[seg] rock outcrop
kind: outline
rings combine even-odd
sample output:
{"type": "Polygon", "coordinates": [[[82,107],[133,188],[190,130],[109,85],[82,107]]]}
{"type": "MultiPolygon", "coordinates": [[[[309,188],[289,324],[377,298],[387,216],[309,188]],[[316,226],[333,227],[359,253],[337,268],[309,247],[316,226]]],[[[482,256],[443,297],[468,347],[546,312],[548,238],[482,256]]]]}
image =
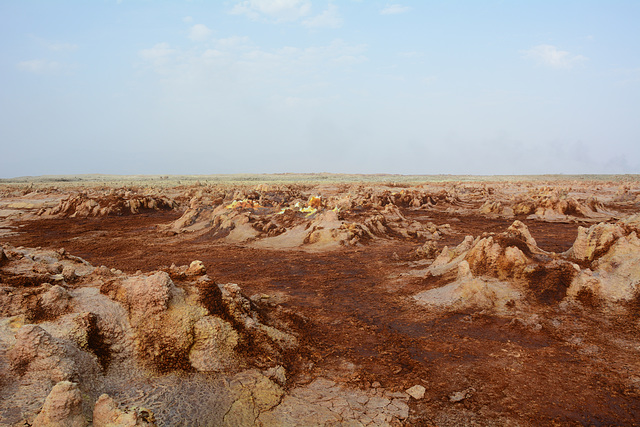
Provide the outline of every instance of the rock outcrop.
{"type": "Polygon", "coordinates": [[[607,252],[616,240],[626,234],[623,228],[619,224],[599,223],[588,228],[578,227],[578,235],[570,250],[566,254],[567,257],[584,262],[590,262],[607,252]]]}
{"type": "Polygon", "coordinates": [[[522,300],[524,294],[507,281],[502,281],[492,277],[474,277],[467,261],[463,260],[458,265],[458,274],[456,280],[444,286],[421,292],[415,295],[414,299],[420,304],[449,309],[471,307],[490,309],[495,309],[503,312],[516,302],[522,300]]]}
{"type": "Polygon", "coordinates": [[[61,381],[56,384],[48,395],[40,412],[33,422],[33,427],[83,427],[89,425],[83,414],[82,408],[83,398],[77,384],[67,381],[61,381]]]}
{"type": "Polygon", "coordinates": [[[640,240],[637,235],[640,222],[640,215],[633,215],[614,224],[606,223],[600,223],[592,226],[588,229],[579,228],[578,236],[573,246],[565,255],[580,262],[585,266],[572,283],[568,291],[571,296],[578,298],[581,292],[588,292],[607,302],[630,301],[638,296],[640,280],[640,240]]]}
{"type": "Polygon", "coordinates": [[[525,216],[529,219],[548,221],[564,221],[578,219],[589,221],[601,221],[614,217],[615,213],[609,210],[599,201],[593,197],[582,198],[571,194],[571,189],[542,187],[532,189],[529,193],[518,195],[514,197],[497,200],[491,198],[483,203],[478,212],[485,215],[509,217],[518,216],[525,216]]]}
{"type": "Polygon", "coordinates": [[[541,250],[523,223],[516,220],[504,233],[487,235],[475,238],[469,236],[454,249],[444,248],[427,270],[427,275],[447,277],[450,281],[447,285],[417,293],[414,298],[421,304],[451,308],[474,307],[502,310],[513,308],[516,302],[541,303],[556,303],[567,297],[578,300],[584,298],[585,292],[603,302],[612,303],[631,300],[639,296],[640,270],[640,240],[637,234],[640,224],[640,215],[635,215],[613,223],[599,223],[587,228],[579,227],[577,239],[568,251],[558,254],[541,250]]]}
{"type": "Polygon", "coordinates": [[[67,199],[61,200],[57,206],[42,210],[37,214],[45,216],[82,217],[91,217],[115,215],[126,215],[137,214],[144,211],[163,210],[170,210],[174,209],[178,206],[176,202],[164,196],[156,195],[147,195],[135,193],[130,191],[120,192],[113,191],[107,194],[95,194],[81,193],[77,195],[71,195],[67,199]]]}
{"type": "Polygon", "coordinates": [[[78,367],[73,356],[77,352],[62,341],[53,337],[38,325],[25,325],[16,334],[15,343],[7,354],[12,370],[21,376],[26,375],[35,379],[47,379],[55,383],[77,379],[78,375],[78,367]]]}
{"type": "Polygon", "coordinates": [[[334,250],[344,246],[365,244],[376,239],[389,239],[393,238],[427,240],[437,240],[451,228],[447,225],[437,226],[432,223],[425,224],[407,219],[398,207],[420,207],[423,203],[417,193],[400,192],[376,196],[350,195],[341,199],[312,196],[302,201],[300,193],[296,198],[284,197],[277,203],[257,194],[234,194],[233,200],[219,199],[214,202],[202,197],[194,197],[182,217],[170,224],[164,231],[169,234],[188,232],[202,233],[211,239],[222,239],[230,244],[247,242],[261,248],[287,249],[296,248],[315,250],[334,250]],[[370,210],[367,215],[355,217],[349,214],[350,210],[360,211],[364,207],[370,210]],[[249,197],[244,199],[237,199],[241,196],[249,197]]]}
{"type": "Polygon", "coordinates": [[[461,244],[452,249],[445,247],[427,270],[427,275],[448,277],[451,281],[447,285],[421,292],[413,297],[420,303],[448,309],[470,307],[495,309],[501,311],[512,309],[521,303],[548,303],[557,302],[564,298],[573,278],[580,271],[578,266],[538,247],[526,226],[521,222],[516,220],[503,234],[489,234],[475,238],[467,236],[461,244]]]}
{"type": "MultiPolygon", "coordinates": [[[[286,377],[281,365],[286,354],[293,352],[298,345],[297,337],[286,330],[286,324],[267,314],[269,306],[259,308],[234,284],[217,284],[207,276],[204,264],[200,261],[162,271],[129,275],[105,267],[95,268],[61,251],[55,252],[3,246],[8,255],[0,273],[5,277],[16,278],[11,286],[0,285],[0,298],[13,308],[3,308],[4,319],[0,324],[0,393],[9,393],[0,400],[0,414],[12,414],[5,421],[15,424],[21,419],[36,420],[34,425],[55,425],[64,426],[87,425],[91,417],[87,410],[78,410],[77,401],[86,407],[96,401],[93,425],[114,426],[155,425],[153,414],[139,407],[119,408],[114,399],[94,393],[112,384],[133,379],[156,381],[170,375],[233,374],[241,370],[229,391],[220,385],[218,392],[233,400],[228,404],[235,409],[229,413],[230,426],[253,413],[253,419],[279,403],[286,377]],[[17,278],[32,277],[35,268],[44,277],[49,278],[71,265],[78,272],[72,286],[62,278],[53,285],[46,283],[32,287],[32,280],[22,281],[17,278]],[[48,315],[32,316],[33,307],[48,315]],[[253,368],[256,364],[266,371],[263,375],[253,368]],[[271,390],[272,398],[261,392],[262,388],[271,390]],[[170,273],[180,279],[179,286],[171,279],[170,273]]],[[[221,420],[228,409],[212,418],[221,420]]]]}
{"type": "Polygon", "coordinates": [[[230,323],[218,317],[212,316],[204,316],[194,324],[194,341],[189,352],[189,360],[191,365],[197,370],[203,372],[219,372],[231,369],[237,367],[237,357],[235,350],[239,342],[240,338],[238,333],[230,323]]]}

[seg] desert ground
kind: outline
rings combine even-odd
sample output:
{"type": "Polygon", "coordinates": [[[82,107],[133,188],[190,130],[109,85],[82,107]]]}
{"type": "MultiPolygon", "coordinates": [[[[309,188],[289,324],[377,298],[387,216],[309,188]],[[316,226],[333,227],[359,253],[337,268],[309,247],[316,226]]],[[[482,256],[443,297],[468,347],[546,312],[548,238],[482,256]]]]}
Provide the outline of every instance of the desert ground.
{"type": "Polygon", "coordinates": [[[639,425],[640,412],[640,175],[507,177],[285,174],[281,175],[151,176],[50,176],[0,180],[0,426],[338,426],[454,426],[639,425]]]}

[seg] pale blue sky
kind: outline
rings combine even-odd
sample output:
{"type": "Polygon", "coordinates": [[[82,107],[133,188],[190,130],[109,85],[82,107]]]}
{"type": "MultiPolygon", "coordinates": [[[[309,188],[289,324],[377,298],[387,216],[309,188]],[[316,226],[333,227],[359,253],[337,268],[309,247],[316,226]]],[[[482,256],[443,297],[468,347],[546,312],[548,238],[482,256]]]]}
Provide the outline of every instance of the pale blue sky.
{"type": "Polygon", "coordinates": [[[59,1],[2,0],[0,8],[0,177],[51,174],[90,173],[139,174],[322,172],[430,174],[640,173],[640,1],[328,1],[324,0],[174,1],[126,0],[59,1]]]}

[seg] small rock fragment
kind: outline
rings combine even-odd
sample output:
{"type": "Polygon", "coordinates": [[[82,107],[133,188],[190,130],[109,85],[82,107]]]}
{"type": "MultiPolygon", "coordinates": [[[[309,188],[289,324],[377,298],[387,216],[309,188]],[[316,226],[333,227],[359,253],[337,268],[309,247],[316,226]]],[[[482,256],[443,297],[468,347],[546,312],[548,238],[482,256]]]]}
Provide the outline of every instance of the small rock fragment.
{"type": "Polygon", "coordinates": [[[98,276],[109,277],[113,275],[112,271],[107,267],[103,265],[95,268],[93,273],[98,276]]]}
{"type": "Polygon", "coordinates": [[[284,367],[280,365],[270,368],[265,371],[265,376],[277,382],[279,385],[284,386],[286,382],[286,372],[284,367]]]}
{"type": "Polygon", "coordinates": [[[449,401],[453,403],[459,402],[468,398],[471,397],[475,389],[471,388],[465,390],[452,393],[449,397],[449,401]]]}
{"type": "Polygon", "coordinates": [[[424,245],[416,249],[416,255],[422,258],[435,258],[438,254],[438,246],[434,241],[428,240],[424,245]]]}
{"type": "Polygon", "coordinates": [[[77,279],[77,277],[75,269],[73,266],[68,265],[63,267],[62,274],[66,282],[72,282],[77,279]]]}
{"type": "Polygon", "coordinates": [[[197,276],[206,274],[206,269],[203,262],[199,260],[195,260],[190,263],[190,264],[188,268],[185,272],[187,276],[197,276]]]}
{"type": "Polygon", "coordinates": [[[426,388],[421,385],[414,385],[414,386],[406,390],[407,394],[408,394],[415,399],[418,400],[422,399],[424,397],[426,390],[426,388]]]}

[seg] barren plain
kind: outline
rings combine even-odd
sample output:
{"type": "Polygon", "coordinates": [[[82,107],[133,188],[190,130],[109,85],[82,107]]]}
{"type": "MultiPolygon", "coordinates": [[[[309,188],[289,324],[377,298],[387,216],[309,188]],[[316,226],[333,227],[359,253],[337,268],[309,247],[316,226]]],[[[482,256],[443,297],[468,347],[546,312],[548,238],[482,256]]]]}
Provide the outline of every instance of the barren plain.
{"type": "Polygon", "coordinates": [[[638,425],[640,415],[640,176],[434,177],[327,175],[279,175],[115,177],[109,176],[47,177],[0,180],[0,426],[120,426],[147,425],[170,426],[362,426],[441,426],[638,425]]]}

